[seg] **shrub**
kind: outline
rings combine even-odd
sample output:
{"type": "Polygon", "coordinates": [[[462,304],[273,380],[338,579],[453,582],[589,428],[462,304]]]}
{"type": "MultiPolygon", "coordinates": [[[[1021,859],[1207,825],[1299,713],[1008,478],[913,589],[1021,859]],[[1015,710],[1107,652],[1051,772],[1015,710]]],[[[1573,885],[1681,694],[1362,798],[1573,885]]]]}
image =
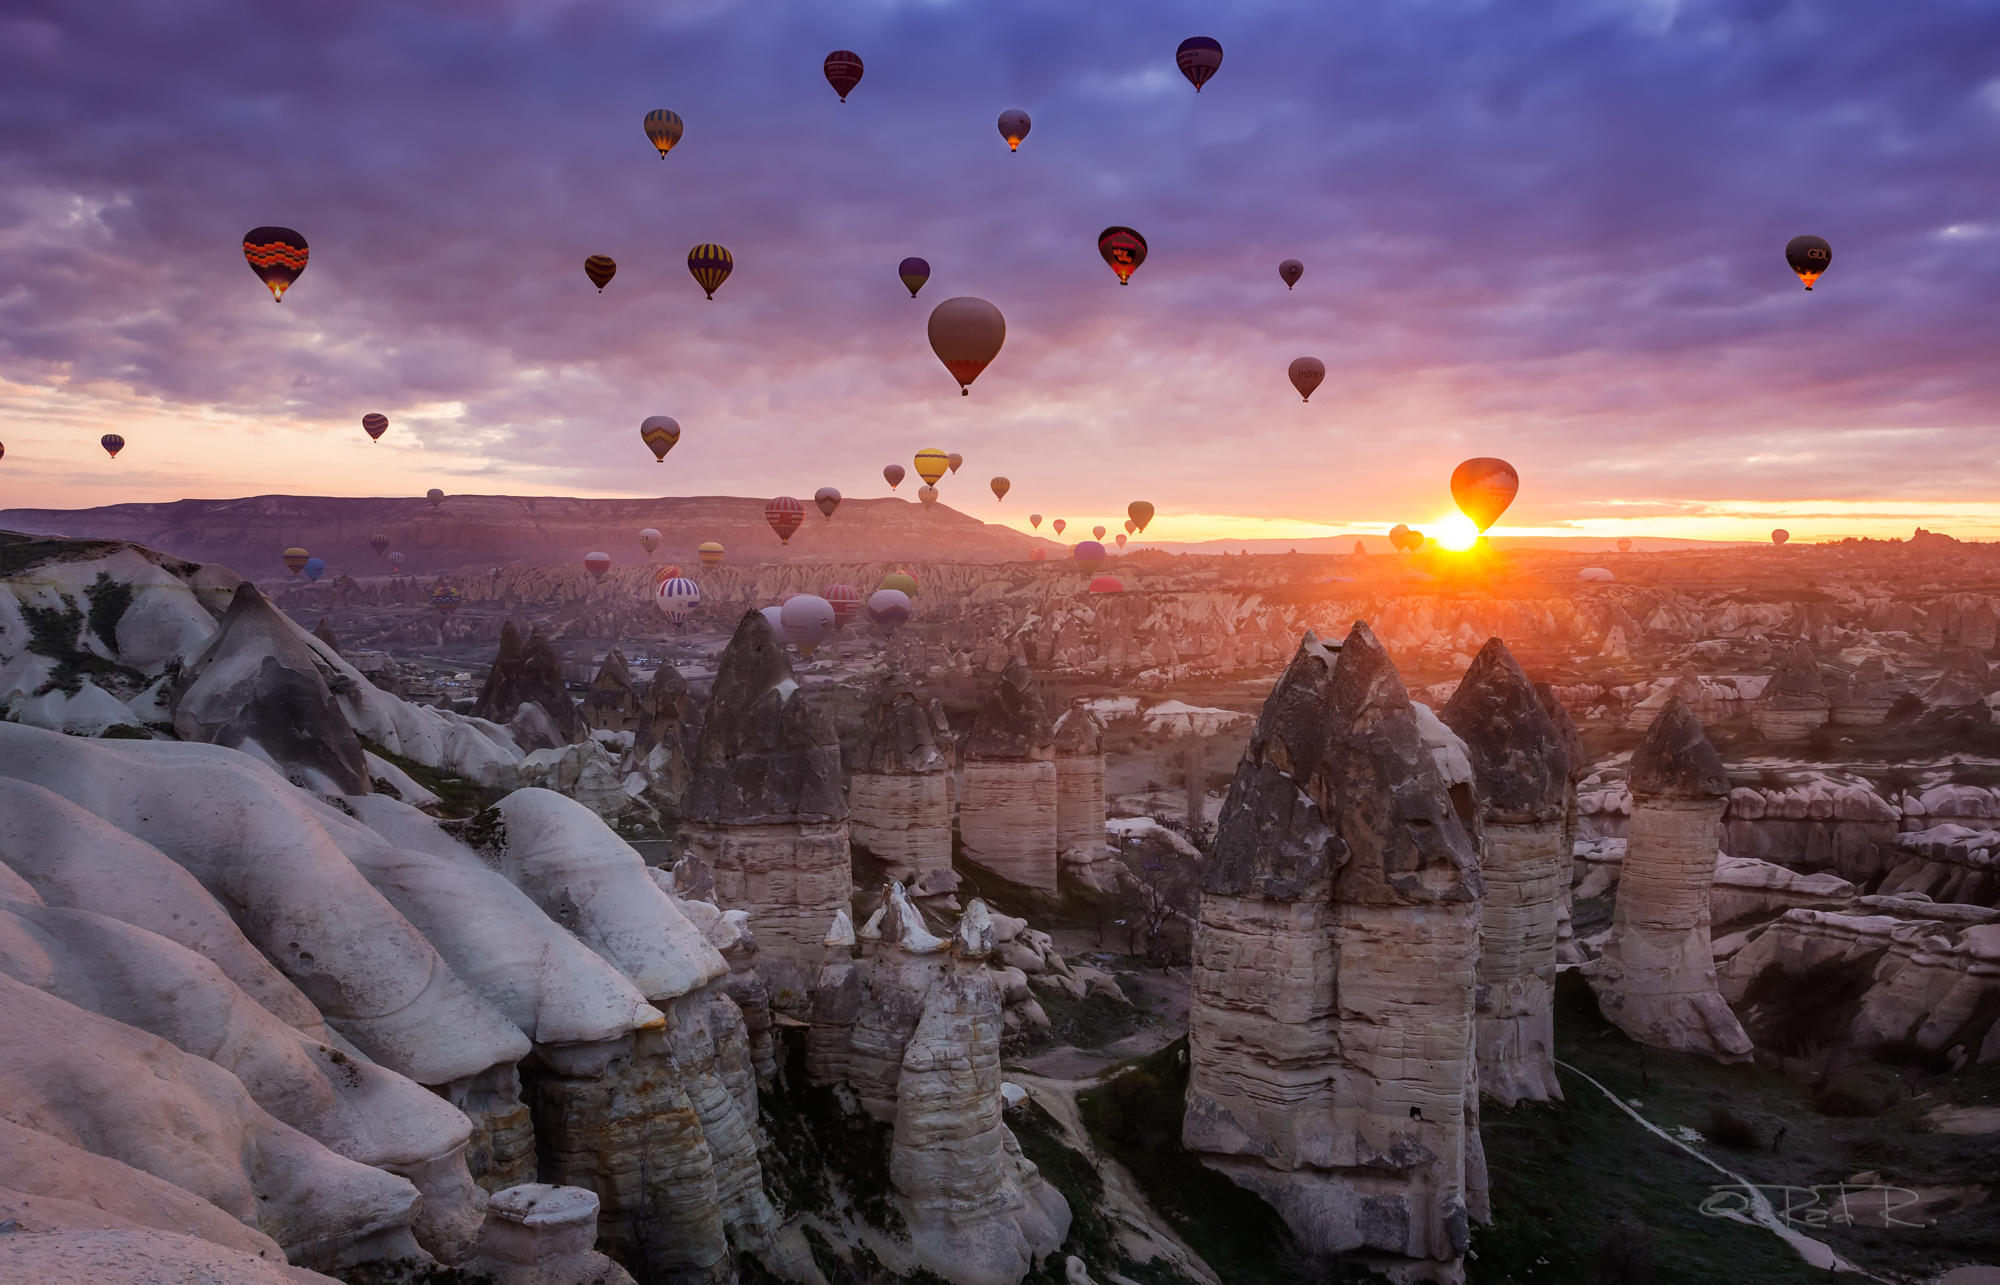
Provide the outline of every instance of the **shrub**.
{"type": "Polygon", "coordinates": [[[1744,1151],[1763,1150],[1763,1143],[1755,1127],[1724,1104],[1711,1105],[1706,1137],[1717,1145],[1731,1150],[1744,1151]]]}

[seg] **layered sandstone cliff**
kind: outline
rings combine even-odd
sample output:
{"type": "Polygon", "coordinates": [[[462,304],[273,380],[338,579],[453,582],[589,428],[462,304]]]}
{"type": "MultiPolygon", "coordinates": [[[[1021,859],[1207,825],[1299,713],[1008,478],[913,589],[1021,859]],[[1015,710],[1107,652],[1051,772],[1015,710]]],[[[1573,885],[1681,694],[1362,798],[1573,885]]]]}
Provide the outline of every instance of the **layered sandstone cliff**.
{"type": "Polygon", "coordinates": [[[953,823],[949,762],[934,740],[930,710],[906,675],[896,672],[885,675],[874,693],[853,762],[848,789],[851,841],[885,864],[887,877],[909,883],[925,895],[951,891],[957,881],[951,870],[953,823]]]}
{"type": "Polygon", "coordinates": [[[1061,877],[1101,893],[1117,888],[1117,865],[1106,844],[1105,761],[1103,746],[1104,725],[1089,708],[1077,702],[1056,721],[1053,731],[1056,796],[1057,849],[1061,877]]]}
{"type": "Polygon", "coordinates": [[[1832,703],[1826,691],[1819,667],[1809,645],[1802,640],[1794,646],[1768,684],[1752,711],[1752,724],[1765,739],[1781,741],[1801,739],[1830,720],[1832,703]]]}
{"type": "Polygon", "coordinates": [[[1012,881],[1052,894],[1058,891],[1056,767],[1051,724],[1026,662],[1017,657],[1008,663],[979,709],[963,746],[964,774],[959,823],[966,858],[1012,881]]]}

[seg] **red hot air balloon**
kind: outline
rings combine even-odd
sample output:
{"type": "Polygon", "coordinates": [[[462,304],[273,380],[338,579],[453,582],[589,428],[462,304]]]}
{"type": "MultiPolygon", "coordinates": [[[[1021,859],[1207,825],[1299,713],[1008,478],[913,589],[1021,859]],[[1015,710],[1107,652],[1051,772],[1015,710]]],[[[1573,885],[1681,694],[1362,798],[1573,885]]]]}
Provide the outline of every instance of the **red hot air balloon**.
{"type": "Polygon", "coordinates": [[[1788,530],[1782,529],[1774,529],[1771,533],[1771,540],[1774,546],[1782,546],[1787,543],[1790,538],[1788,530]]]}
{"type": "Polygon", "coordinates": [[[1038,529],[1042,520],[1042,515],[1038,513],[1029,514],[1029,521],[1032,529],[1038,529]]]}
{"type": "Polygon", "coordinates": [[[787,496],[780,496],[770,500],[765,507],[765,519],[785,546],[804,521],[804,507],[798,499],[787,496]]]}
{"type": "Polygon", "coordinates": [[[898,267],[898,275],[914,300],[931,275],[931,267],[925,259],[915,256],[903,258],[898,267]]]}
{"type": "Polygon", "coordinates": [[[281,302],[284,294],[305,270],[309,255],[307,243],[301,234],[289,228],[274,226],[260,226],[245,234],[243,241],[243,251],[249,266],[270,291],[275,302],[281,302]]]}
{"type": "Polygon", "coordinates": [[[1142,235],[1129,227],[1113,226],[1102,230],[1098,242],[1100,255],[1116,274],[1121,285],[1129,284],[1130,277],[1146,259],[1148,251],[1147,243],[1142,235]]]}
{"type": "Polygon", "coordinates": [[[1052,524],[1052,528],[1055,534],[1059,536],[1066,530],[1066,520],[1057,517],[1052,524]]]}
{"type": "Polygon", "coordinates": [[[1006,328],[1003,315],[991,302],[980,298],[961,296],[942,301],[933,311],[928,321],[928,334],[934,352],[960,386],[962,395],[969,395],[969,387],[998,354],[1004,343],[1006,328]]]}
{"type": "Polygon", "coordinates": [[[364,430],[372,440],[379,441],[389,426],[388,418],[380,413],[369,413],[364,415],[361,422],[364,430]]]}
{"type": "Polygon", "coordinates": [[[599,551],[587,554],[583,560],[583,566],[595,581],[601,582],[611,567],[612,560],[608,553],[599,551]]]}
{"type": "Polygon", "coordinates": [[[1121,550],[1125,548],[1130,537],[1124,533],[1118,533],[1115,538],[1116,546],[1121,550]]]}
{"type": "Polygon", "coordinates": [[[835,50],[826,57],[823,64],[824,75],[828,82],[836,91],[843,104],[849,92],[858,85],[864,74],[863,62],[859,54],[846,50],[835,50]]]}
{"type": "Polygon", "coordinates": [[[1101,541],[1104,537],[1106,533],[1106,528],[1102,525],[1093,526],[1093,535],[1096,539],[1101,541]]]}
{"type": "Polygon", "coordinates": [[[1194,36],[1183,40],[1177,48],[1176,62],[1184,77],[1192,83],[1198,93],[1219,68],[1223,58],[1222,46],[1215,39],[1204,36],[1194,36]]]}
{"type": "Polygon", "coordinates": [[[114,433],[106,433],[100,439],[100,444],[113,460],[125,446],[125,440],[121,435],[114,433]]]}
{"type": "Polygon", "coordinates": [[[814,502],[826,518],[830,519],[842,501],[841,493],[835,488],[826,485],[815,492],[814,502]]]}
{"type": "Polygon", "coordinates": [[[1125,587],[1119,578],[1107,575],[1094,577],[1088,587],[1088,591],[1093,594],[1112,593],[1122,593],[1125,587]]]}
{"type": "Polygon", "coordinates": [[[898,464],[891,464],[884,467],[883,474],[891,489],[895,490],[906,475],[904,467],[898,464]]]}
{"type": "Polygon", "coordinates": [[[863,598],[858,588],[845,582],[829,586],[823,595],[834,611],[836,630],[844,628],[863,606],[863,598]]]}
{"type": "Polygon", "coordinates": [[[1325,366],[1318,358],[1300,357],[1294,359],[1288,366],[1288,376],[1295,389],[1301,393],[1302,401],[1309,402],[1312,392],[1318,388],[1325,378],[1325,366]]]}
{"type": "Polygon", "coordinates": [[[1514,467],[1500,458],[1479,457],[1461,462],[1450,478],[1450,489],[1456,504],[1482,534],[1504,513],[1518,493],[1519,477],[1514,467]]]}

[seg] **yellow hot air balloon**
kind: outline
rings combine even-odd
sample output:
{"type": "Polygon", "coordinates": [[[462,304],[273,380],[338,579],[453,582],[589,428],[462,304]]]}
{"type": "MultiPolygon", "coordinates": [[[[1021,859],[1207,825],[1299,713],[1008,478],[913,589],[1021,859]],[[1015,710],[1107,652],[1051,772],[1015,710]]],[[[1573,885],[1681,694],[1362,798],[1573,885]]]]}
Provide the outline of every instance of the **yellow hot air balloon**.
{"type": "Polygon", "coordinates": [[[682,118],[675,112],[662,108],[648,112],[644,119],[645,133],[663,159],[682,138],[684,129],[682,118]]]}
{"type": "Polygon", "coordinates": [[[1011,482],[1005,476],[997,476],[991,479],[990,486],[997,500],[1002,500],[1011,488],[1011,482]]]}
{"type": "Polygon", "coordinates": [[[724,546],[718,541],[707,541],[698,546],[697,553],[699,559],[704,567],[713,567],[721,563],[724,558],[724,546]]]}
{"type": "Polygon", "coordinates": [[[688,254],[687,265],[691,274],[705,292],[708,299],[713,300],[715,290],[721,287],[733,270],[733,256],[724,246],[712,243],[704,243],[694,247],[688,254]]]}
{"type": "Polygon", "coordinates": [[[642,440],[656,457],[656,462],[663,463],[666,455],[677,443],[683,432],[676,420],[669,416],[655,415],[643,419],[640,429],[642,440]]]}
{"type": "Polygon", "coordinates": [[[935,354],[961,386],[961,395],[969,395],[969,386],[998,354],[1004,343],[1006,328],[1004,317],[994,305],[985,299],[961,296],[945,300],[934,309],[928,321],[928,335],[935,354]]]}
{"type": "Polygon", "coordinates": [[[896,590],[913,597],[918,591],[918,581],[907,571],[896,571],[886,575],[878,588],[884,590],[896,590]]]}
{"type": "Polygon", "coordinates": [[[282,552],[281,559],[290,574],[296,574],[303,569],[311,557],[306,549],[294,546],[287,548],[282,552]]]}
{"type": "Polygon", "coordinates": [[[916,454],[913,461],[915,471],[926,484],[933,487],[948,472],[949,462],[947,453],[937,448],[925,448],[916,454]]]}

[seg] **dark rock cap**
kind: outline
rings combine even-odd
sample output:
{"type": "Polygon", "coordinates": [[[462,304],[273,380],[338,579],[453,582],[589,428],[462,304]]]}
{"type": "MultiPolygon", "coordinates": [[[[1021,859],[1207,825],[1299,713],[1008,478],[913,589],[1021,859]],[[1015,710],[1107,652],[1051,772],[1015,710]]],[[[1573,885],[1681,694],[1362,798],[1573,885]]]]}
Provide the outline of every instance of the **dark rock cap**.
{"type": "Polygon", "coordinates": [[[576,702],[566,688],[561,657],[538,626],[524,643],[517,624],[509,620],[503,627],[495,660],[472,715],[503,724],[511,721],[525,702],[538,703],[569,743],[580,743],[589,733],[576,702]]]}
{"type": "Polygon", "coordinates": [[[672,744],[679,739],[688,706],[688,689],[685,679],[672,664],[662,661],[640,701],[641,718],[634,732],[633,758],[641,761],[660,743],[672,744]]]}
{"type": "Polygon", "coordinates": [[[1591,760],[1574,721],[1552,685],[1546,682],[1535,682],[1533,686],[1538,701],[1556,729],[1563,743],[1571,782],[1581,781],[1590,772],[1591,760]]]}
{"type": "Polygon", "coordinates": [[[1775,704],[1797,707],[1825,706],[1828,700],[1820,669],[1809,645],[1802,640],[1795,644],[1766,687],[1762,699],[1775,704]]]}
{"type": "Polygon", "coordinates": [[[1053,734],[1055,748],[1058,754],[1087,755],[1102,753],[1103,722],[1088,708],[1079,702],[1074,704],[1055,722],[1053,734]]]}
{"type": "Polygon", "coordinates": [[[1050,748],[1052,740],[1050,720],[1026,662],[1017,656],[1009,662],[976,712],[972,728],[963,746],[968,758],[1030,758],[1050,748]]]}
{"type": "Polygon", "coordinates": [[[885,775],[929,774],[946,771],[950,765],[933,737],[930,711],[919,696],[909,676],[899,671],[892,671],[881,678],[865,717],[864,726],[853,764],[853,771],[885,775]]]}
{"type": "Polygon", "coordinates": [[[1629,785],[1635,795],[1688,800],[1720,798],[1728,795],[1731,786],[1720,757],[1707,738],[1699,719],[1683,700],[1671,696],[1646,733],[1631,762],[1629,785]]]}
{"type": "Polygon", "coordinates": [[[721,658],[696,751],[683,816],[717,825],[836,821],[847,817],[839,743],[831,717],[807,701],[778,640],[764,616],[755,610],[746,612],[721,658]]]}
{"type": "Polygon", "coordinates": [[[1537,698],[1529,679],[1499,637],[1488,639],[1438,716],[1465,743],[1488,819],[1516,823],[1558,819],[1562,816],[1569,777],[1568,756],[1559,732],[1537,698]]]}
{"type": "Polygon", "coordinates": [[[594,683],[598,685],[607,681],[620,687],[636,691],[637,685],[632,676],[628,663],[621,650],[615,647],[608,651],[597,673],[594,683]]]}

